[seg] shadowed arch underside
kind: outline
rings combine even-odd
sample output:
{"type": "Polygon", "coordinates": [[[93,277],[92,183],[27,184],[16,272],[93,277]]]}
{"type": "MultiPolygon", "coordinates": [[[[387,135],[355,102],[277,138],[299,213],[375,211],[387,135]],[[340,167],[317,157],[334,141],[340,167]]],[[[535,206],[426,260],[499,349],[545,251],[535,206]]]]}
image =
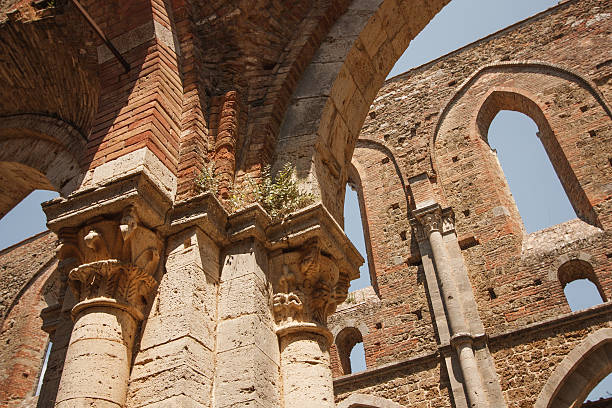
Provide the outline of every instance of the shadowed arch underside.
{"type": "Polygon", "coordinates": [[[0,217],[4,216],[13,207],[34,190],[39,189],[54,190],[65,196],[77,188],[81,180],[82,174],[78,161],[85,149],[85,139],[74,127],[58,119],[46,116],[27,114],[0,118],[0,217]]]}

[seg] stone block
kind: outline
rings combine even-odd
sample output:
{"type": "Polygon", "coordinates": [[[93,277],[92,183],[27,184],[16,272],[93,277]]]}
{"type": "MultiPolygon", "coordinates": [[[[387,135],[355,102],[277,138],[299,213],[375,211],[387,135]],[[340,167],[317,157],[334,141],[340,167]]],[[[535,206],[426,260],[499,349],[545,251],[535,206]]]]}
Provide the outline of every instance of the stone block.
{"type": "Polygon", "coordinates": [[[205,315],[207,318],[214,319],[216,312],[217,282],[209,276],[200,268],[194,265],[189,265],[173,269],[168,269],[166,274],[163,276],[154,305],[153,311],[154,315],[170,315],[175,314],[180,311],[196,311],[205,315]]]}
{"type": "Polygon", "coordinates": [[[214,371],[214,353],[209,349],[196,340],[190,337],[183,337],[164,344],[139,352],[134,362],[131,375],[131,381],[139,381],[166,371],[181,370],[182,367],[188,367],[202,376],[211,379],[214,371]]]}
{"type": "Polygon", "coordinates": [[[270,358],[270,359],[278,364],[280,357],[278,339],[273,327],[273,322],[256,315],[246,315],[223,321],[219,323],[217,349],[219,353],[247,346],[255,346],[270,358]]]}
{"type": "Polygon", "coordinates": [[[249,274],[238,278],[225,281],[220,284],[219,297],[219,320],[232,319],[243,315],[254,314],[260,316],[271,316],[271,297],[270,288],[263,283],[256,274],[249,274]]]}
{"type": "Polygon", "coordinates": [[[266,251],[261,245],[253,241],[245,241],[234,247],[229,252],[225,254],[221,278],[223,282],[242,277],[249,274],[254,274],[257,278],[263,282],[267,282],[267,275],[268,263],[266,251]]]}
{"type": "Polygon", "coordinates": [[[207,407],[210,405],[211,380],[202,373],[196,371],[190,367],[183,365],[170,370],[162,371],[149,376],[132,381],[128,390],[128,401],[127,405],[134,408],[147,407],[157,403],[161,406],[166,406],[161,403],[169,399],[183,396],[187,396],[197,403],[207,407]]]}
{"type": "Polygon", "coordinates": [[[166,263],[166,270],[173,270],[178,269],[184,266],[196,266],[200,268],[213,280],[218,280],[220,271],[219,266],[219,249],[212,239],[199,228],[190,228],[169,238],[168,243],[168,255],[166,263]]]}
{"type": "Polygon", "coordinates": [[[187,336],[195,339],[210,350],[214,350],[214,345],[215,327],[216,323],[213,316],[207,315],[194,308],[181,308],[170,314],[153,316],[147,319],[141,342],[141,349],[145,350],[155,346],[187,336]]]}
{"type": "Polygon", "coordinates": [[[174,396],[162,401],[154,403],[147,405],[148,408],[207,408],[210,406],[198,402],[191,398],[186,396],[178,395],[180,396],[174,396]]]}
{"type": "Polygon", "coordinates": [[[215,399],[217,407],[240,406],[249,406],[256,401],[263,407],[270,408],[279,406],[279,366],[256,346],[252,345],[221,352],[217,356],[217,369],[215,383],[215,399]]]}

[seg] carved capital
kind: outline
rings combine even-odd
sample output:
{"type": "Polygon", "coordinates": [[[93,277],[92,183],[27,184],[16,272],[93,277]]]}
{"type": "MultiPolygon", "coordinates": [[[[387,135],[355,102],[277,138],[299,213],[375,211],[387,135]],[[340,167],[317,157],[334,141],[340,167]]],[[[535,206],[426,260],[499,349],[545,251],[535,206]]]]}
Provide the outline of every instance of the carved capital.
{"type": "Polygon", "coordinates": [[[343,302],[347,295],[349,284],[348,275],[340,273],[338,263],[330,256],[322,252],[320,246],[315,242],[311,242],[302,249],[281,253],[271,259],[274,295],[273,300],[273,306],[276,323],[279,330],[310,326],[325,329],[328,315],[335,311],[337,305],[343,302]]]}
{"type": "Polygon", "coordinates": [[[411,225],[415,228],[417,237],[422,236],[422,237],[427,236],[436,231],[445,234],[455,230],[455,223],[454,214],[451,208],[446,208],[442,209],[438,203],[424,208],[413,211],[415,218],[411,225]]]}
{"type": "Polygon", "coordinates": [[[99,218],[92,220],[81,228],[60,231],[60,245],[56,251],[61,264],[73,266],[68,273],[68,283],[78,303],[72,310],[73,317],[88,307],[105,305],[126,310],[137,319],[141,320],[150,295],[158,283],[155,278],[163,245],[157,234],[142,225],[133,206],[127,206],[119,217],[99,218]]]}

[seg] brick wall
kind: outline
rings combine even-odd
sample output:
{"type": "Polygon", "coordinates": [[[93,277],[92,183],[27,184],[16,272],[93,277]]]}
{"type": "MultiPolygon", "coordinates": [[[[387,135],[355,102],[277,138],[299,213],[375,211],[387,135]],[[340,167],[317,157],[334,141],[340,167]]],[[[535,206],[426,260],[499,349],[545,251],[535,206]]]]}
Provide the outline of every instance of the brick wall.
{"type": "Polygon", "coordinates": [[[2,316],[0,337],[0,400],[9,407],[23,406],[23,402],[36,405],[34,395],[38,381],[49,336],[41,329],[42,321],[39,315],[42,309],[54,301],[51,285],[49,279],[55,270],[55,254],[56,236],[49,232],[45,232],[0,252],[0,292],[2,296],[0,303],[0,315],[2,316]]]}
{"type": "MultiPolygon", "coordinates": [[[[409,367],[413,358],[437,353],[438,341],[415,238],[408,219],[415,203],[434,199],[455,211],[458,238],[480,315],[488,336],[497,336],[490,344],[506,401],[512,406],[528,406],[535,401],[543,382],[526,393],[530,361],[523,359],[509,370],[506,356],[526,348],[539,351],[540,378],[546,378],[574,345],[609,319],[593,316],[579,320],[580,330],[564,325],[552,329],[545,325],[534,331],[535,343],[519,336],[508,341],[508,333],[552,319],[572,316],[556,272],[565,261],[586,258],[607,300],[612,287],[608,272],[612,269],[610,235],[610,182],[612,174],[609,158],[612,123],[607,101],[611,95],[609,47],[610,5],[604,1],[569,1],[441,58],[387,81],[372,104],[352,160],[360,174],[376,284],[379,288],[377,300],[363,300],[331,316],[330,324],[337,331],[358,321],[367,323],[368,333],[363,335],[368,371],[363,375],[381,380],[380,389],[372,390],[366,385],[354,385],[350,390],[375,394],[398,402],[402,399],[381,384],[408,385],[409,378],[383,379],[376,374],[391,362],[409,367]],[[518,110],[532,117],[540,127],[542,141],[580,218],[527,235],[502,171],[486,142],[487,127],[500,109],[518,110]],[[563,347],[552,350],[542,342],[564,342],[563,347]],[[431,192],[418,186],[423,177],[431,182],[431,192]],[[510,379],[518,375],[524,382],[523,389],[510,379]]],[[[331,351],[335,376],[343,375],[336,348],[331,351]]],[[[343,399],[348,378],[338,379],[337,398],[343,399]]],[[[353,379],[359,384],[359,373],[353,379]]]]}

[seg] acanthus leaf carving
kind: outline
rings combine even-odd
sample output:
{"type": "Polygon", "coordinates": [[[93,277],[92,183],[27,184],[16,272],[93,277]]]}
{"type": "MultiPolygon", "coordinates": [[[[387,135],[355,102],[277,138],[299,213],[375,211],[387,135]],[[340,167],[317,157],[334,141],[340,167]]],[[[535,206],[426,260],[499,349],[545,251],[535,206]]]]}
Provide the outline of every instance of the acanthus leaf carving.
{"type": "Polygon", "coordinates": [[[76,231],[60,231],[60,244],[57,254],[60,261],[70,259],[77,264],[68,273],[69,285],[78,302],[73,311],[73,315],[91,305],[102,303],[107,304],[112,303],[128,311],[138,320],[142,319],[150,295],[157,284],[155,277],[158,268],[162,245],[161,240],[156,233],[141,225],[135,207],[129,206],[123,212],[120,219],[96,219],[76,231]]]}
{"type": "Polygon", "coordinates": [[[455,218],[453,210],[449,207],[443,209],[438,203],[424,208],[413,211],[414,218],[411,224],[416,235],[420,241],[434,232],[438,232],[445,234],[455,231],[455,218]]]}
{"type": "Polygon", "coordinates": [[[341,302],[347,297],[349,277],[340,274],[337,261],[322,252],[320,247],[316,241],[308,244],[301,250],[297,250],[285,252],[273,258],[272,262],[274,295],[274,311],[275,319],[279,328],[298,325],[305,323],[325,327],[328,315],[334,311],[337,304],[341,302]]]}

